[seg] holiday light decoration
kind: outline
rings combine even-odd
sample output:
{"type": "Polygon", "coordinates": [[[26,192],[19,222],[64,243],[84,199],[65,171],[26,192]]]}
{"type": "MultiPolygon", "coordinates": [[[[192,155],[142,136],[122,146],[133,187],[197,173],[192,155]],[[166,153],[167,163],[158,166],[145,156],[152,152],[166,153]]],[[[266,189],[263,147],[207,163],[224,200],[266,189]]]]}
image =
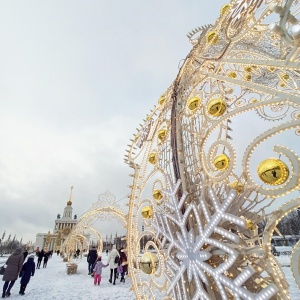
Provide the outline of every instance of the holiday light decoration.
{"type": "MultiPolygon", "coordinates": [[[[120,206],[117,202],[115,196],[108,191],[104,193],[99,195],[97,202],[92,204],[92,207],[85,213],[81,216],[76,225],[67,237],[61,247],[61,251],[68,254],[70,253],[74,253],[76,249],[83,249],[84,240],[88,244],[89,240],[87,239],[97,240],[97,244],[98,246],[97,250],[99,254],[103,252],[103,240],[100,234],[97,229],[92,226],[96,221],[109,221],[115,219],[121,223],[125,228],[127,225],[127,219],[125,214],[120,208],[120,206]]],[[[74,260],[74,257],[68,256],[69,260],[74,260]]]]}
{"type": "MultiPolygon", "coordinates": [[[[175,80],[159,99],[156,106],[150,112],[128,146],[125,161],[133,170],[133,181],[129,201],[127,251],[134,291],[137,299],[173,299],[289,299],[288,283],[280,266],[271,252],[271,239],[278,222],[287,214],[300,206],[299,198],[293,198],[299,187],[300,162],[299,155],[300,119],[300,25],[298,20],[300,9],[300,0],[233,0],[221,8],[220,15],[215,24],[196,28],[187,35],[193,47],[183,63],[175,80]],[[141,255],[141,242],[146,235],[151,238],[144,247],[141,255]],[[266,227],[259,232],[260,223],[267,220],[266,227]]],[[[298,268],[300,248],[299,243],[292,254],[292,269],[296,282],[300,284],[300,273],[298,268]]]]}

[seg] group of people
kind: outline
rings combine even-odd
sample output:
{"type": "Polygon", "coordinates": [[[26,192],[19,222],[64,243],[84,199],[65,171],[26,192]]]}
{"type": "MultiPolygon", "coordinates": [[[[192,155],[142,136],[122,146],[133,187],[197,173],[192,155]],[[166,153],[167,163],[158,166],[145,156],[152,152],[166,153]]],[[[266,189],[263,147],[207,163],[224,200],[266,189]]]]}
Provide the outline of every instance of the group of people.
{"type": "Polygon", "coordinates": [[[27,258],[29,252],[25,251],[23,254],[21,248],[17,248],[9,257],[6,262],[6,266],[3,278],[4,283],[3,287],[2,298],[8,297],[11,295],[10,291],[18,277],[21,277],[19,295],[25,295],[25,290],[30,280],[31,276],[34,276],[35,268],[34,255],[31,255],[27,258]],[[26,258],[28,260],[23,264],[26,258]]]}
{"type": "Polygon", "coordinates": [[[88,275],[92,275],[94,278],[94,285],[100,285],[101,280],[102,268],[110,267],[110,277],[109,282],[114,284],[115,286],[118,273],[122,274],[121,275],[120,283],[121,282],[125,283],[125,276],[128,272],[127,259],[126,253],[125,253],[123,248],[119,249],[119,252],[116,248],[116,245],[113,245],[111,250],[108,256],[107,263],[106,265],[101,262],[101,256],[98,255],[96,247],[92,247],[89,251],[87,256],[88,268],[88,275]]]}
{"type": "Polygon", "coordinates": [[[42,249],[41,251],[37,252],[36,253],[37,257],[38,257],[37,261],[37,265],[36,268],[39,269],[40,269],[40,267],[43,260],[43,268],[46,268],[47,266],[48,261],[49,257],[53,257],[52,256],[53,251],[52,250],[48,252],[47,252],[42,249]]]}

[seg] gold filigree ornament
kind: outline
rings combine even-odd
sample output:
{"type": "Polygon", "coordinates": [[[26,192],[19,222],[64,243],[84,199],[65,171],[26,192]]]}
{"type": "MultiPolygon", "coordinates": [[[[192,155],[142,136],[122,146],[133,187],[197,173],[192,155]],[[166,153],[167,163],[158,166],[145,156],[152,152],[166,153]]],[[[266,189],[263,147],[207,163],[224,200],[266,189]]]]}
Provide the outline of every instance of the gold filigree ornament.
{"type": "MultiPolygon", "coordinates": [[[[300,54],[300,1],[233,0],[221,9],[221,15],[213,25],[201,26],[188,35],[193,46],[181,66],[177,76],[163,94],[165,100],[163,106],[157,105],[151,112],[151,123],[146,120],[142,128],[148,128],[139,146],[133,142],[126,149],[125,161],[133,170],[128,213],[128,258],[134,292],[137,300],[172,299],[241,299],[282,300],[297,299],[296,295],[290,296],[289,285],[279,263],[271,251],[271,240],[277,224],[285,214],[300,207],[300,198],[290,200],[299,188],[300,160],[299,138],[300,76],[299,70],[300,54]],[[158,264],[147,255],[141,254],[141,239],[145,234],[149,239],[144,250],[157,256],[158,264]],[[266,219],[267,224],[259,235],[257,227],[266,219]],[[145,227],[142,233],[140,223],[145,227]]],[[[295,281],[300,282],[299,266],[293,266],[295,281]]],[[[296,250],[292,264],[300,261],[296,250]]]]}

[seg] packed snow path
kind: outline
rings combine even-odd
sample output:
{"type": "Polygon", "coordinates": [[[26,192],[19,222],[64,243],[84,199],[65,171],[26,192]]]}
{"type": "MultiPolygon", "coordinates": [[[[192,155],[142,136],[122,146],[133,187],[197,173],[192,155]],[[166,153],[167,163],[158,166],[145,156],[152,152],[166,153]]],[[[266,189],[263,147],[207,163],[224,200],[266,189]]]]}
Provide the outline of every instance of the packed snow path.
{"type": "MultiPolygon", "coordinates": [[[[110,273],[109,265],[107,268],[103,268],[101,284],[94,286],[93,278],[88,273],[88,265],[85,257],[79,262],[78,267],[77,274],[66,275],[66,263],[61,260],[63,259],[55,254],[48,261],[47,268],[44,268],[36,269],[35,275],[31,279],[25,291],[24,297],[19,294],[20,284],[20,279],[17,280],[11,291],[11,296],[7,299],[50,300],[75,300],[97,299],[106,300],[112,300],[116,299],[129,300],[135,299],[134,291],[130,291],[130,287],[132,286],[130,278],[126,277],[126,283],[120,283],[120,277],[116,281],[116,285],[113,285],[108,282],[110,273]]],[[[106,263],[107,257],[105,252],[102,257],[103,263],[106,263]]],[[[1,264],[7,260],[3,257],[1,260],[1,264]]],[[[1,291],[2,292],[3,281],[2,280],[1,291]]],[[[35,256],[35,264],[37,260],[35,256]]]]}
{"type": "MultiPolygon", "coordinates": [[[[102,280],[100,286],[94,286],[93,278],[88,275],[86,256],[82,258],[78,266],[77,274],[66,275],[66,263],[55,254],[49,259],[47,268],[43,268],[37,269],[34,277],[32,277],[26,289],[24,296],[19,295],[20,279],[17,280],[11,291],[11,296],[4,299],[52,300],[84,300],[88,299],[115,300],[119,299],[126,300],[131,300],[135,299],[134,291],[130,291],[131,284],[131,280],[128,276],[125,283],[120,283],[120,278],[116,280],[116,285],[113,285],[108,282],[110,272],[109,267],[103,269],[102,276],[102,280]]],[[[281,256],[277,258],[285,273],[287,280],[290,285],[290,296],[292,300],[300,299],[300,292],[292,276],[290,268],[290,256],[281,256]]],[[[8,257],[0,257],[0,265],[4,264],[8,257]]],[[[107,257],[103,252],[102,257],[103,263],[106,263],[107,257]]],[[[159,294],[155,296],[157,300],[162,299],[159,294]]],[[[2,291],[3,282],[2,280],[1,291],[2,291]]]]}

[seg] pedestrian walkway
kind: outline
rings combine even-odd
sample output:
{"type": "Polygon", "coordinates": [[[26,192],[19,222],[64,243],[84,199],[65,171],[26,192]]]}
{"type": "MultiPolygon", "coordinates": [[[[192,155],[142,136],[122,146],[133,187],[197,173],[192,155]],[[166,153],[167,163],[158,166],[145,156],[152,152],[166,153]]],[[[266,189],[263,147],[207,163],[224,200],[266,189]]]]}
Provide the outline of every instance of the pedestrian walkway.
{"type": "MultiPolygon", "coordinates": [[[[86,299],[116,300],[122,298],[122,300],[131,300],[135,299],[134,291],[130,291],[131,284],[131,280],[128,276],[125,283],[120,283],[120,279],[116,281],[116,285],[113,285],[108,282],[110,270],[109,267],[103,269],[101,282],[100,286],[94,286],[93,278],[88,273],[88,265],[85,257],[82,258],[78,265],[78,269],[77,274],[67,275],[66,272],[66,263],[61,260],[63,259],[55,254],[49,259],[47,268],[41,268],[36,270],[34,277],[32,277],[26,289],[24,296],[19,295],[20,279],[17,280],[11,291],[10,300],[17,299],[44,300],[88,300],[86,299]]],[[[106,263],[107,257],[105,253],[102,255],[103,263],[106,263]]],[[[38,260],[35,257],[35,262],[38,260]]]]}

